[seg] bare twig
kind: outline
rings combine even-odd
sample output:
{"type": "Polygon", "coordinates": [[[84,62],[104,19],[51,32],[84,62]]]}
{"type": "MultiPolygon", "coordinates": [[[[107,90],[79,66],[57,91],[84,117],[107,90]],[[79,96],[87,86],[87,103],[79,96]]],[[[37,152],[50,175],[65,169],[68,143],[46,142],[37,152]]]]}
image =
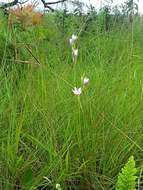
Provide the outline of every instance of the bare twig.
{"type": "MultiPolygon", "coordinates": [[[[18,0],[14,0],[14,1],[7,3],[2,3],[0,4],[0,8],[4,9],[14,6],[18,4],[23,4],[27,2],[29,0],[24,0],[26,1],[22,2],[18,0]]],[[[46,2],[45,0],[41,0],[42,4],[43,2],[44,7],[50,9],[51,11],[55,11],[54,10],[50,5],[53,5],[65,2],[65,1],[69,1],[67,0],[61,0],[50,2],[46,2]]]]}
{"type": "Polygon", "coordinates": [[[31,61],[27,61],[19,60],[14,60],[15,62],[21,64],[21,63],[24,64],[36,65],[39,66],[39,65],[36,61],[36,63],[31,61]]]}
{"type": "Polygon", "coordinates": [[[26,47],[25,47],[30,54],[35,60],[40,67],[41,63],[40,62],[33,53],[31,49],[26,45],[26,47]]]}
{"type": "Polygon", "coordinates": [[[50,2],[47,4],[51,5],[61,3],[65,2],[66,1],[68,0],[58,0],[60,1],[50,2]]]}
{"type": "Polygon", "coordinates": [[[19,2],[17,3],[21,5],[27,3],[29,1],[27,0],[23,1],[25,2],[19,2]]]}
{"type": "Polygon", "coordinates": [[[45,8],[49,8],[53,13],[54,9],[50,6],[48,5],[53,5],[65,2],[66,1],[68,0],[61,0],[53,2],[45,2],[45,0],[41,0],[41,1],[43,4],[45,8]]]}
{"type": "Polygon", "coordinates": [[[18,4],[18,0],[14,0],[14,1],[7,3],[2,3],[0,6],[0,8],[5,9],[13,6],[17,4],[18,4]]]}

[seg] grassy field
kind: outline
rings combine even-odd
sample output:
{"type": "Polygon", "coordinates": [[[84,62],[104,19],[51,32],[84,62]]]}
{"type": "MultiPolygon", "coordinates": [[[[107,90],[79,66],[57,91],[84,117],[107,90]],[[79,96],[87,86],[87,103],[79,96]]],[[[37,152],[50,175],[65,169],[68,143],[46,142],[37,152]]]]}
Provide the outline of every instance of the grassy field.
{"type": "MultiPolygon", "coordinates": [[[[142,21],[137,19],[132,26],[123,25],[114,27],[108,32],[101,32],[96,24],[90,29],[85,32],[81,32],[85,22],[78,20],[68,20],[66,32],[62,31],[50,16],[47,16],[43,24],[37,27],[30,27],[25,31],[20,31],[20,29],[15,27],[9,28],[2,17],[0,21],[0,58],[1,62],[0,73],[0,150],[0,190],[39,190],[54,189],[58,182],[61,186],[62,190],[72,189],[83,190],[93,189],[98,190],[114,190],[118,174],[132,154],[135,158],[138,171],[138,177],[142,178],[143,160],[143,78],[143,25],[142,21]],[[69,43],[69,39],[73,33],[78,34],[78,39],[77,46],[79,50],[79,54],[76,65],[72,62],[71,49],[69,43]],[[82,87],[82,92],[80,96],[73,95],[72,89],[75,87],[82,87]],[[82,77],[88,77],[90,81],[87,86],[83,86],[82,77]]],[[[138,183],[137,188],[141,190],[141,183],[138,183]]]]}

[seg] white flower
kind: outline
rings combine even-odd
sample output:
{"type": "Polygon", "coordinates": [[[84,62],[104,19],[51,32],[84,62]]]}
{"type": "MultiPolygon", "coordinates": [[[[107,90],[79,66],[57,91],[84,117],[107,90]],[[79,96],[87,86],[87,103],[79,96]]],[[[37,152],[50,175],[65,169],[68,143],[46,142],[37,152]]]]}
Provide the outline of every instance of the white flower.
{"type": "Polygon", "coordinates": [[[78,38],[77,36],[73,34],[72,36],[72,40],[76,41],[78,38]]]}
{"type": "Polygon", "coordinates": [[[78,49],[76,49],[72,48],[72,54],[73,62],[76,62],[78,55],[78,49]]]}
{"type": "Polygon", "coordinates": [[[83,80],[83,84],[86,85],[89,83],[89,78],[86,78],[86,76],[83,80]]]}
{"type": "Polygon", "coordinates": [[[80,96],[82,92],[82,89],[81,88],[77,88],[75,86],[73,90],[72,88],[72,92],[74,93],[74,95],[80,96]]]}
{"type": "Polygon", "coordinates": [[[70,45],[72,46],[74,43],[74,41],[71,37],[69,40],[70,45]]]}
{"type": "Polygon", "coordinates": [[[77,57],[78,55],[78,49],[76,49],[72,48],[72,53],[74,57],[77,57]]]}
{"type": "Polygon", "coordinates": [[[57,190],[61,190],[61,185],[60,184],[56,184],[56,188],[57,190]]]}
{"type": "Polygon", "coordinates": [[[77,36],[73,34],[71,38],[69,40],[71,46],[73,46],[75,42],[78,38],[77,36]]]}

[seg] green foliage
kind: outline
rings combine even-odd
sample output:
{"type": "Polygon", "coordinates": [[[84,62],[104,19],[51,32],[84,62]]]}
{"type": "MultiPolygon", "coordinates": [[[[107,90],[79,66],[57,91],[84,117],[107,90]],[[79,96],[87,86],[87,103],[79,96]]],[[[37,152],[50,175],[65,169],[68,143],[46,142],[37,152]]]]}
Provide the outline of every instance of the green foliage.
{"type": "Polygon", "coordinates": [[[123,171],[119,174],[117,183],[116,190],[135,190],[137,175],[136,177],[137,170],[135,166],[135,163],[134,158],[135,157],[131,156],[126,164],[122,170],[123,171]]]}
{"type": "Polygon", "coordinates": [[[85,15],[81,16],[77,16],[70,14],[64,19],[64,36],[62,29],[58,30],[62,24],[62,19],[63,13],[57,17],[54,13],[46,15],[42,26],[36,27],[29,27],[25,31],[19,32],[17,28],[8,28],[3,26],[0,30],[1,39],[0,50],[2,60],[5,64],[0,66],[0,135],[0,187],[2,190],[13,189],[23,189],[27,190],[40,189],[50,189],[55,188],[55,183],[60,183],[63,189],[95,189],[100,190],[113,188],[115,190],[116,176],[125,159],[133,153],[139,161],[142,159],[143,139],[142,117],[143,113],[143,106],[142,102],[143,96],[143,77],[142,72],[143,68],[142,59],[143,46],[142,31],[142,22],[136,21],[133,26],[132,32],[126,25],[115,25],[121,28],[114,27],[107,32],[104,31],[102,25],[104,18],[98,20],[99,14],[93,14],[91,19],[87,19],[85,15]],[[79,49],[79,56],[75,68],[73,65],[69,43],[69,38],[73,33],[79,35],[77,42],[77,46],[79,49]],[[73,86],[82,87],[81,77],[84,75],[90,79],[89,85],[85,87],[81,96],[77,98],[72,92],[73,86]],[[86,19],[88,23],[88,29],[84,32],[86,19]],[[9,64],[11,69],[6,69],[9,64]]]}
{"type": "Polygon", "coordinates": [[[27,189],[28,189],[32,186],[33,178],[33,174],[31,169],[29,169],[31,168],[27,169],[25,173],[23,174],[22,178],[21,182],[22,180],[22,185],[27,189]]]}

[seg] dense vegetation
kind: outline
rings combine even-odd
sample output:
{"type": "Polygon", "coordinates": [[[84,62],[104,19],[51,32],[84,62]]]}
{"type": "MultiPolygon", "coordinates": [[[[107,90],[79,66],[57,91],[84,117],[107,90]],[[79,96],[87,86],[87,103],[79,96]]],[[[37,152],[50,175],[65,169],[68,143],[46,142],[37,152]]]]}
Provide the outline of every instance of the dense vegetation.
{"type": "Polygon", "coordinates": [[[133,20],[129,17],[117,12],[119,14],[109,14],[107,7],[98,13],[93,10],[87,15],[71,14],[64,12],[45,14],[42,19],[38,24],[29,23],[29,16],[27,20],[16,19],[13,17],[5,16],[1,11],[0,22],[0,111],[0,189],[5,190],[39,190],[56,189],[99,190],[111,190],[116,189],[116,183],[119,190],[133,190],[136,183],[136,189],[142,189],[143,143],[143,25],[142,16],[134,15],[133,20]],[[79,55],[76,63],[73,63],[69,39],[73,33],[78,35],[76,47],[79,51],[79,55]],[[131,188],[121,188],[122,184],[122,176],[127,176],[126,181],[133,184],[131,188]],[[80,96],[76,96],[71,90],[75,87],[82,87],[82,92],[80,96]],[[82,81],[84,77],[88,77],[89,81],[88,85],[84,86],[82,81]],[[119,173],[128,160],[128,166],[123,170],[123,174],[119,173]],[[138,178],[135,183],[135,173],[138,178]],[[132,155],[136,163],[136,170],[134,161],[132,155]],[[55,185],[60,183],[61,187],[55,185]]]}

